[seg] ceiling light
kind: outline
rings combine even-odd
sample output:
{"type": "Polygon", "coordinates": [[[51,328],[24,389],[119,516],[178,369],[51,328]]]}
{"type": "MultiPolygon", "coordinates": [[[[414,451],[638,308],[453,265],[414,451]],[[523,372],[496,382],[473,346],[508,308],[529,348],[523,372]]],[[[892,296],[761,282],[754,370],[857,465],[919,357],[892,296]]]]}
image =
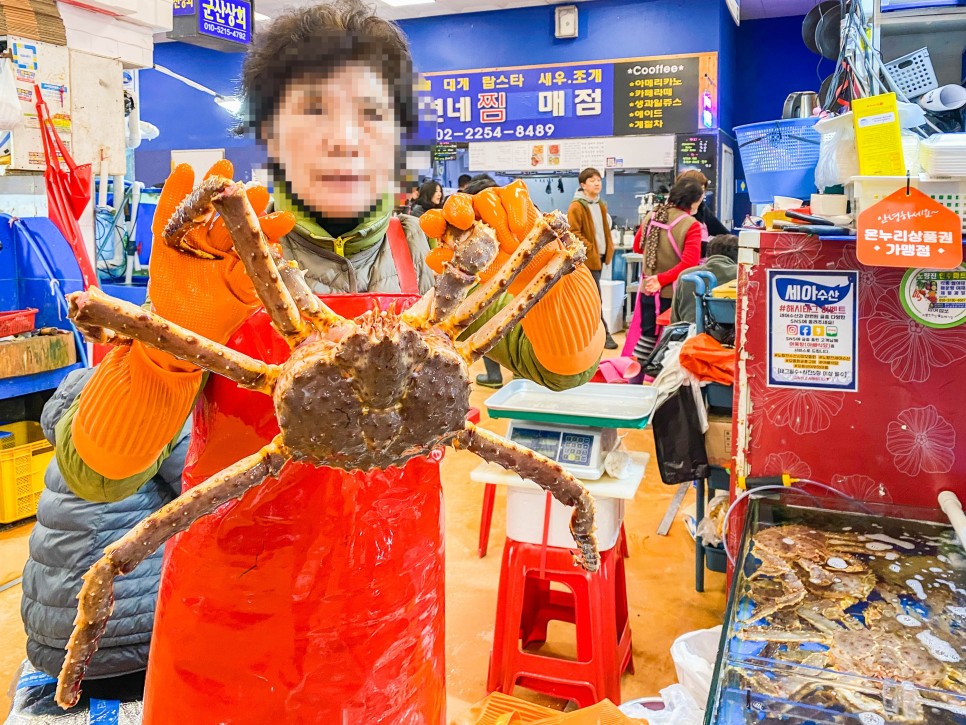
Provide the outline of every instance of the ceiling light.
{"type": "Polygon", "coordinates": [[[415,5],[432,4],[437,0],[382,0],[383,3],[392,7],[399,7],[415,5]]]}
{"type": "Polygon", "coordinates": [[[237,116],[241,110],[242,104],[241,98],[234,96],[225,97],[220,95],[215,95],[215,103],[233,115],[237,116]]]}
{"type": "Polygon", "coordinates": [[[263,22],[271,20],[270,16],[257,12],[255,12],[253,16],[256,22],[263,22]]]}

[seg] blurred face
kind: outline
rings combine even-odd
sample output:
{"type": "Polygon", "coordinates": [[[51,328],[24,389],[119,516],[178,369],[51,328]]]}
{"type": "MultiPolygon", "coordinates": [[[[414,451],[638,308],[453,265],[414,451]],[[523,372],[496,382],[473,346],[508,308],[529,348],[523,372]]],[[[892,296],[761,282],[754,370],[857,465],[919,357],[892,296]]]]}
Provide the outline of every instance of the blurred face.
{"type": "Polygon", "coordinates": [[[440,204],[442,200],[443,193],[442,192],[442,188],[438,185],[434,194],[431,201],[435,204],[440,204]]]}
{"type": "Polygon", "coordinates": [[[316,213],[333,218],[350,218],[364,215],[374,208],[381,196],[392,190],[401,131],[396,121],[393,100],[387,85],[380,75],[364,64],[351,63],[325,78],[315,76],[292,81],[281,99],[267,134],[267,148],[270,159],[280,167],[294,194],[316,213]]]}
{"type": "Polygon", "coordinates": [[[602,185],[601,177],[597,176],[593,176],[581,184],[581,187],[587,196],[595,197],[599,195],[601,191],[602,185]]]}

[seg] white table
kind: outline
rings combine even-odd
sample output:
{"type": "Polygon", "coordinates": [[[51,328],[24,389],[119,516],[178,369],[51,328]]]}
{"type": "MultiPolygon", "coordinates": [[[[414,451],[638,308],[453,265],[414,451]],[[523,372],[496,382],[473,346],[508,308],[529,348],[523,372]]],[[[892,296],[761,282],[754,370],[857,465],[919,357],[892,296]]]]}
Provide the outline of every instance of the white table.
{"type": "MultiPolygon", "coordinates": [[[[573,548],[575,544],[569,532],[570,508],[559,503],[535,483],[497,465],[483,462],[469,474],[472,481],[488,485],[488,496],[495,492],[495,485],[508,486],[507,513],[507,537],[527,543],[542,543],[561,548],[573,548]]],[[[598,531],[601,549],[606,550],[615,545],[624,516],[624,502],[633,499],[643,479],[650,456],[644,452],[630,453],[631,461],[626,474],[618,479],[606,474],[596,481],[582,481],[597,503],[598,531]]],[[[484,530],[488,538],[488,521],[484,530]]]]}

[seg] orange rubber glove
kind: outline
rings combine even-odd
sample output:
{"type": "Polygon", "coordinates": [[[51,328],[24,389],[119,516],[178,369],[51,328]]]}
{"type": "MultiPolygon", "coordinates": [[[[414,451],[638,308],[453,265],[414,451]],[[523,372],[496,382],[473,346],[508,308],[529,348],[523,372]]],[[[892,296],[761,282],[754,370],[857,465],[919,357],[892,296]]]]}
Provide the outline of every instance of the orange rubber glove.
{"type": "MultiPolygon", "coordinates": [[[[560,375],[575,375],[585,372],[598,361],[603,350],[606,332],[600,318],[601,306],[599,293],[589,270],[582,266],[578,270],[562,279],[530,310],[521,323],[538,361],[550,372],[560,375]]],[[[479,276],[484,281],[492,277],[532,229],[539,215],[529,196],[525,183],[518,180],[502,188],[490,187],[471,197],[461,193],[453,194],[443,206],[442,215],[446,222],[460,229],[467,229],[477,217],[494,229],[501,248],[492,265],[479,276]],[[475,213],[471,215],[467,211],[470,200],[475,213]]],[[[516,278],[508,289],[511,294],[519,294],[562,247],[558,241],[545,246],[516,278]]],[[[428,262],[448,261],[453,252],[445,247],[437,247],[428,262]]],[[[420,219],[423,228],[437,229],[439,224],[435,216],[423,224],[424,215],[420,219]]]]}
{"type": "MultiPolygon", "coordinates": [[[[93,470],[110,479],[126,478],[148,468],[180,429],[197,394],[201,378],[200,368],[136,341],[130,346],[113,349],[105,358],[83,392],[72,426],[73,443],[79,455],[93,470]]],[[[148,292],[154,312],[179,325],[219,343],[224,343],[259,304],[254,288],[234,250],[223,221],[217,216],[189,233],[192,245],[213,254],[218,259],[202,259],[169,247],[160,236],[173,212],[194,187],[194,174],[189,164],[177,166],[164,185],[153,222],[153,241],[148,292]]],[[[291,231],[296,221],[290,213],[281,212],[259,217],[262,229],[270,240],[276,240],[291,231]]],[[[252,187],[247,193],[255,211],[263,215],[271,196],[263,187],[252,187]]],[[[233,165],[226,160],[215,163],[206,176],[233,177],[233,165]]]]}

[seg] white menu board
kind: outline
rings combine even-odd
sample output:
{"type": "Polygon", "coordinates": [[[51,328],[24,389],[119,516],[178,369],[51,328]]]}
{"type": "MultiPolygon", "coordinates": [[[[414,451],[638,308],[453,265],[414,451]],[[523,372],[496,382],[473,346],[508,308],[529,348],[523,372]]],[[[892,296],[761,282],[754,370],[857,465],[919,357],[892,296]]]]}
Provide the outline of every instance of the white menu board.
{"type": "Polygon", "coordinates": [[[469,142],[469,170],[477,173],[490,172],[551,171],[579,170],[590,166],[596,168],[659,169],[672,168],[674,164],[675,137],[671,135],[643,136],[601,137],[577,139],[539,139],[503,142],[469,142]]]}

